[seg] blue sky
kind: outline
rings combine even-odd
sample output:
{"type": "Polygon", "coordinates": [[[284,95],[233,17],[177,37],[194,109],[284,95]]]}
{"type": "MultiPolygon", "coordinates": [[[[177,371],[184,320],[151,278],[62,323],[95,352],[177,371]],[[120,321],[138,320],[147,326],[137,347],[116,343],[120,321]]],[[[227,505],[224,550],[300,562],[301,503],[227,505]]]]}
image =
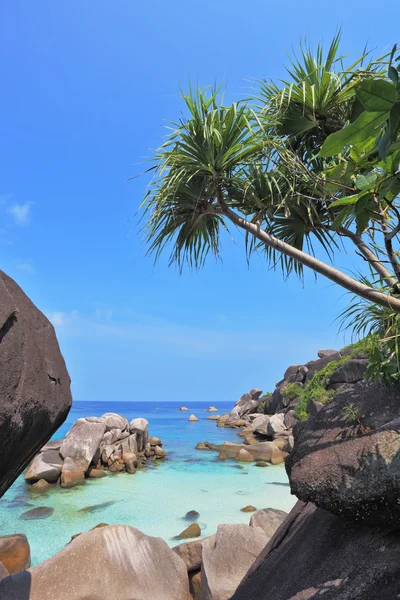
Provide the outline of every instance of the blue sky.
{"type": "MultiPolygon", "coordinates": [[[[256,256],[247,268],[241,234],[225,242],[222,263],[209,262],[201,273],[184,272],[182,276],[163,259],[155,268],[151,257],[147,259],[135,215],[148,182],[146,178],[124,181],[142,170],[151,150],[163,140],[165,121],[178,118],[182,107],[178,89],[190,79],[204,86],[225,79],[229,99],[238,99],[250,92],[253,78],[282,76],[287,53],[306,34],[313,42],[330,41],[338,26],[343,26],[343,51],[359,55],[367,41],[381,53],[392,47],[398,33],[395,2],[389,1],[379,13],[375,2],[335,2],[324,8],[322,2],[282,2],[226,0],[192,3],[181,0],[139,2],[135,1],[13,0],[0,6],[1,83],[1,127],[0,238],[1,266],[54,322],[72,380],[75,400],[217,401],[234,400],[249,388],[271,389],[289,363],[302,363],[314,357],[318,348],[343,345],[333,320],[346,301],[343,291],[308,273],[304,289],[295,278],[284,282],[279,272],[270,272],[262,258],[256,256]]],[[[352,270],[352,258],[340,255],[336,266],[352,270]]]]}

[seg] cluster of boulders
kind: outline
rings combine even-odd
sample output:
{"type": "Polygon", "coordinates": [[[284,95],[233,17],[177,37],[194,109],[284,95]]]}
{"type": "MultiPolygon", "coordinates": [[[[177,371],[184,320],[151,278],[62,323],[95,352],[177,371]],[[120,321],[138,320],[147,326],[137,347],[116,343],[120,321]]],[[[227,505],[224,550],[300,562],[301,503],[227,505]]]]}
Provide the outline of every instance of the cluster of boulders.
{"type": "Polygon", "coordinates": [[[25,536],[19,535],[0,537],[0,597],[5,600],[14,600],[27,597],[31,600],[62,600],[66,598],[106,600],[113,598],[120,600],[229,600],[252,564],[272,537],[287,515],[282,510],[264,509],[253,513],[249,525],[220,525],[216,534],[207,538],[182,543],[172,549],[161,539],[148,536],[130,526],[100,524],[88,532],[74,536],[65,548],[47,560],[31,568],[29,544],[25,536]]]}
{"type": "Polygon", "coordinates": [[[25,475],[25,481],[32,485],[32,489],[36,491],[43,491],[47,489],[53,484],[59,483],[63,488],[70,488],[84,483],[86,477],[93,478],[98,478],[106,475],[105,471],[134,474],[138,468],[142,468],[149,459],[154,461],[164,459],[166,455],[160,439],[148,436],[148,421],[143,418],[135,418],[129,422],[125,417],[115,413],[107,413],[99,418],[95,417],[80,418],[73,425],[64,439],[49,441],[40,451],[29,466],[25,475]]]}
{"type": "MultiPolygon", "coordinates": [[[[304,365],[292,365],[287,368],[281,381],[277,383],[274,393],[262,397],[262,390],[255,388],[241,396],[230,413],[223,414],[217,419],[217,427],[240,428],[239,436],[243,437],[243,444],[225,443],[217,447],[207,442],[202,442],[197,445],[197,449],[206,450],[218,450],[220,459],[233,458],[241,462],[261,461],[274,464],[283,463],[287,455],[292,451],[294,443],[293,428],[298,421],[295,410],[300,400],[300,396],[285,395],[285,389],[291,384],[295,383],[299,390],[312,380],[314,375],[326,367],[329,363],[337,362],[338,366],[331,374],[326,385],[327,390],[344,391],[349,394],[352,388],[362,379],[368,364],[368,358],[361,354],[351,358],[352,348],[340,350],[318,350],[319,358],[304,365]],[[342,364],[342,358],[349,356],[348,360],[342,364]]],[[[307,408],[308,415],[315,415],[324,405],[316,399],[310,398],[307,408]]]]}

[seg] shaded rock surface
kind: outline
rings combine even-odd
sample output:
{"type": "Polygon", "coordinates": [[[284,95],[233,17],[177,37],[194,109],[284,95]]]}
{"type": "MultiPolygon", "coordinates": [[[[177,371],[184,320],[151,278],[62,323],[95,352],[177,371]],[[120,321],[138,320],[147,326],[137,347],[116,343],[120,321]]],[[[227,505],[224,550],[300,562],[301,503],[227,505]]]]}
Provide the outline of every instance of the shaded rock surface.
{"type": "Polygon", "coordinates": [[[325,600],[373,600],[398,598],[400,593],[400,563],[398,559],[400,551],[400,532],[362,526],[347,521],[309,503],[298,502],[261,554],[251,567],[231,600],[266,600],[270,598],[277,600],[306,600],[323,598],[325,600]]]}
{"type": "Polygon", "coordinates": [[[163,540],[145,535],[133,527],[119,525],[99,528],[82,534],[51,558],[23,573],[5,578],[0,583],[0,598],[7,600],[90,600],[131,600],[136,598],[142,600],[188,600],[189,588],[186,566],[182,560],[163,540]]]}
{"type": "Polygon", "coordinates": [[[188,539],[198,537],[201,535],[201,531],[200,527],[197,523],[193,523],[190,525],[177,536],[178,539],[188,539]]]}
{"type": "Polygon", "coordinates": [[[202,545],[205,539],[210,539],[210,544],[213,545],[215,541],[215,535],[201,540],[196,540],[180,544],[171,549],[178,554],[184,562],[188,571],[192,571],[200,569],[202,561],[202,545]]]}
{"type": "Polygon", "coordinates": [[[0,270],[0,370],[1,374],[0,393],[1,400],[0,407],[1,438],[0,445],[1,460],[0,469],[0,498],[8,488],[47,441],[64,421],[71,407],[70,379],[51,323],[34,305],[15,282],[0,270]]]}
{"type": "MultiPolygon", "coordinates": [[[[218,526],[214,545],[207,539],[203,541],[202,565],[201,570],[201,600],[228,600],[235,591],[241,580],[264,547],[267,541],[266,535],[261,529],[251,527],[247,525],[238,524],[236,525],[222,525],[218,526]]],[[[252,598],[251,594],[248,598],[252,598]]]]}
{"type": "Polygon", "coordinates": [[[340,516],[364,521],[368,524],[400,528],[400,428],[399,409],[400,387],[388,387],[373,383],[360,383],[342,393],[337,392],[334,399],[329,402],[314,416],[304,423],[300,423],[294,427],[295,438],[294,447],[286,462],[292,492],[303,501],[310,501],[340,516]],[[349,418],[348,409],[350,403],[355,414],[349,418]]]}

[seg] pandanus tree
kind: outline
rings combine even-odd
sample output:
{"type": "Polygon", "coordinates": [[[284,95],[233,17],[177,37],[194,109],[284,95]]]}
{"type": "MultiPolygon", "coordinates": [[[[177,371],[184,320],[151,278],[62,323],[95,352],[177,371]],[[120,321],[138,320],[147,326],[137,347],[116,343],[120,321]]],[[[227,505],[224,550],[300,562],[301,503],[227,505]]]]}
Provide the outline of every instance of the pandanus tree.
{"type": "Polygon", "coordinates": [[[244,231],[247,251],[263,251],[273,267],[280,263],[285,275],[293,271],[301,277],[304,266],[326,277],[362,299],[395,313],[400,313],[400,265],[398,251],[394,248],[400,232],[399,177],[400,147],[400,90],[395,53],[364,65],[366,55],[346,68],[338,53],[340,35],[336,35],[325,56],[320,45],[315,54],[306,46],[302,46],[300,59],[294,59],[285,80],[277,82],[261,81],[257,98],[226,105],[219,90],[205,91],[197,89],[183,95],[186,111],[180,122],[171,124],[171,133],[154,155],[153,180],[142,204],[149,251],[157,257],[170,245],[170,261],[201,268],[209,253],[219,256],[222,231],[232,225],[244,231]],[[369,277],[352,277],[333,266],[335,254],[350,245],[363,259],[369,277]]]}

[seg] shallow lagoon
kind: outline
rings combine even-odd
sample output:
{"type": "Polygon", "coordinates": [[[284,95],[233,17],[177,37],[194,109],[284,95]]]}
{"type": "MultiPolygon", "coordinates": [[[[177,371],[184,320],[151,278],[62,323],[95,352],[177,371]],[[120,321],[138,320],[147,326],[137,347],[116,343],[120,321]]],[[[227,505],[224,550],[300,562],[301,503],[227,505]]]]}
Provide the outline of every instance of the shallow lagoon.
{"type": "MultiPolygon", "coordinates": [[[[149,434],[160,437],[169,458],[134,474],[108,474],[105,478],[87,481],[84,486],[66,490],[59,488],[40,495],[31,493],[21,476],[0,501],[0,530],[2,534],[22,532],[28,536],[32,553],[32,565],[40,562],[61,549],[75,533],[87,530],[100,522],[129,524],[150,535],[163,537],[171,546],[179,542],[172,539],[188,525],[182,517],[190,510],[197,510],[200,514],[199,523],[204,536],[214,533],[219,523],[248,523],[250,515],[240,511],[244,506],[251,504],[258,508],[273,507],[288,511],[295,504],[295,497],[291,496],[284,467],[280,465],[266,468],[258,468],[251,464],[238,464],[235,460],[218,461],[216,452],[194,450],[197,442],[206,440],[216,443],[227,441],[241,442],[235,430],[217,427],[215,421],[206,421],[206,403],[188,403],[189,411],[181,412],[177,403],[114,403],[75,402],[67,420],[53,438],[64,436],[74,421],[82,416],[98,416],[109,411],[120,413],[130,419],[140,416],[149,419],[149,434]],[[38,506],[54,507],[54,513],[46,520],[25,521],[20,519],[21,513],[38,506]],[[201,420],[191,423],[186,420],[192,412],[201,420]]],[[[218,403],[219,415],[232,409],[232,403],[218,403]]]]}

